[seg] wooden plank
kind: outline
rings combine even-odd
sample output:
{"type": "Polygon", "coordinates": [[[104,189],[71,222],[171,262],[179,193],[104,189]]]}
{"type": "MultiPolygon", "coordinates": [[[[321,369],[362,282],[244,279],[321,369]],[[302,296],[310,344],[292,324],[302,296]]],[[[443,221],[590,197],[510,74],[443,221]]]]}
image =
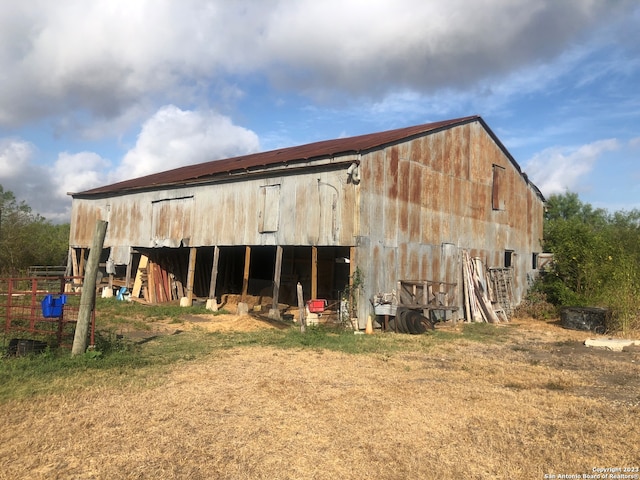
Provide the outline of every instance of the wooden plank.
{"type": "Polygon", "coordinates": [[[274,273],[274,282],[272,300],[272,309],[277,311],[279,300],[279,293],[281,277],[282,260],[283,254],[283,250],[282,246],[276,246],[276,253],[274,273]]]}
{"type": "Polygon", "coordinates": [[[139,262],[133,287],[131,296],[136,298],[140,297],[142,286],[143,275],[146,271],[148,263],[148,257],[144,255],[141,255],[139,262]]]}
{"type": "Polygon", "coordinates": [[[305,334],[306,328],[306,314],[304,302],[303,297],[303,287],[299,281],[297,284],[297,298],[299,311],[300,331],[305,334]]]}
{"type": "Polygon", "coordinates": [[[131,273],[133,258],[133,254],[130,249],[130,250],[129,260],[126,268],[125,285],[124,285],[129,291],[129,287],[131,279],[131,273]]]}
{"type": "Polygon", "coordinates": [[[171,291],[169,281],[169,276],[167,270],[164,268],[161,269],[162,277],[162,282],[164,301],[171,301],[172,299],[171,291]]]}
{"type": "Polygon", "coordinates": [[[81,248],[81,253],[80,260],[78,276],[84,276],[85,266],[85,249],[83,248],[81,248]]]}
{"type": "Polygon", "coordinates": [[[312,246],[311,250],[312,254],[311,265],[311,298],[313,299],[317,298],[318,276],[318,251],[317,246],[312,246]]]}
{"type": "Polygon", "coordinates": [[[250,268],[251,248],[250,246],[245,246],[245,254],[244,271],[243,278],[242,297],[242,301],[245,301],[248,291],[248,284],[250,268]]]}
{"type": "Polygon", "coordinates": [[[189,260],[187,276],[187,297],[189,301],[189,304],[191,304],[194,296],[193,293],[195,270],[196,259],[197,251],[197,247],[191,247],[189,254],[189,260]]]}
{"type": "Polygon", "coordinates": [[[211,272],[211,279],[209,289],[209,299],[216,299],[215,295],[218,272],[219,257],[220,251],[219,246],[214,246],[213,256],[213,260],[211,272]]]}
{"type": "Polygon", "coordinates": [[[154,261],[149,260],[147,267],[147,286],[149,297],[147,300],[150,303],[155,304],[157,300],[156,299],[155,280],[154,261]]]}
{"type": "MultiPolygon", "coordinates": [[[[72,266],[72,273],[73,277],[79,277],[79,267],[77,258],[76,249],[74,249],[70,248],[72,255],[71,254],[72,266]]],[[[73,283],[74,285],[78,285],[80,284],[80,280],[76,278],[74,278],[73,283]]]]}

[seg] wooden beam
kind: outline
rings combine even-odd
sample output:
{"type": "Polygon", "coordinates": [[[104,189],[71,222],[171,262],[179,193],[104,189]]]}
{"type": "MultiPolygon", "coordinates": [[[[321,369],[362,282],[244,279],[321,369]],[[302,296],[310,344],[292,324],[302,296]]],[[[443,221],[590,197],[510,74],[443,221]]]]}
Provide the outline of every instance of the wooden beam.
{"type": "Polygon", "coordinates": [[[272,301],[272,308],[274,311],[278,309],[279,297],[279,293],[281,277],[282,260],[283,254],[283,250],[282,246],[276,246],[276,254],[274,272],[273,298],[272,301]]]}
{"type": "Polygon", "coordinates": [[[189,304],[191,304],[194,296],[193,292],[195,273],[196,258],[197,252],[197,247],[191,247],[189,254],[189,260],[187,278],[187,296],[189,304]]]}
{"type": "MultiPolygon", "coordinates": [[[[143,276],[147,268],[148,262],[148,257],[144,255],[141,255],[139,261],[137,269],[136,275],[133,286],[131,296],[135,298],[139,298],[142,287],[143,281],[143,276]]],[[[150,299],[146,298],[147,302],[150,299]]]]}
{"type": "Polygon", "coordinates": [[[306,313],[304,301],[303,296],[303,287],[299,281],[297,284],[297,298],[299,311],[299,315],[300,329],[301,333],[305,333],[306,329],[306,313]]]}
{"type": "Polygon", "coordinates": [[[95,304],[96,283],[99,261],[102,251],[108,223],[99,219],[95,224],[95,229],[87,267],[87,273],[84,278],[83,287],[79,307],[77,320],[72,348],[72,355],[84,354],[87,347],[89,328],[90,323],[95,304]]]}
{"type": "Polygon", "coordinates": [[[81,254],[80,257],[79,272],[79,276],[84,276],[85,268],[85,248],[81,248],[80,250],[81,254]]]}
{"type": "Polygon", "coordinates": [[[133,258],[133,253],[131,249],[130,247],[130,249],[129,258],[126,269],[125,283],[125,287],[128,291],[131,280],[131,274],[133,258]]]}
{"type": "Polygon", "coordinates": [[[318,257],[317,246],[312,246],[311,273],[311,298],[313,299],[317,298],[318,276],[318,257]]]}
{"type": "MultiPolygon", "coordinates": [[[[74,248],[70,248],[72,265],[72,276],[75,277],[79,277],[79,268],[76,249],[74,248]]],[[[72,282],[74,286],[79,286],[81,283],[79,279],[75,278],[74,277],[73,282],[72,282]]]]}
{"type": "Polygon", "coordinates": [[[220,250],[218,246],[214,246],[213,259],[211,274],[211,278],[209,290],[209,299],[216,299],[215,295],[216,287],[218,272],[219,256],[220,250]]]}
{"type": "Polygon", "coordinates": [[[156,282],[155,275],[155,264],[150,258],[147,265],[147,286],[148,298],[145,299],[150,303],[154,305],[157,301],[155,282],[156,282]]]}
{"type": "Polygon", "coordinates": [[[248,291],[248,285],[250,268],[251,248],[250,246],[245,246],[245,254],[244,271],[243,278],[242,297],[242,301],[245,301],[248,291]]]}

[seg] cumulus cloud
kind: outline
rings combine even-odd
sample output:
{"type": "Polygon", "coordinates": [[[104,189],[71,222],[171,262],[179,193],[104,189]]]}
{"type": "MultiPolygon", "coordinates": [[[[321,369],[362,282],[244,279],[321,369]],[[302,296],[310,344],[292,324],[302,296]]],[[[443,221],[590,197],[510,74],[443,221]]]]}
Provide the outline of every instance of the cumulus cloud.
{"type": "Polygon", "coordinates": [[[67,152],[62,152],[58,157],[51,172],[56,178],[56,193],[58,198],[67,198],[68,194],[87,190],[101,185],[105,183],[107,179],[106,173],[111,165],[110,161],[93,152],[82,152],[71,154],[67,152]]]}
{"type": "Polygon", "coordinates": [[[534,183],[546,197],[553,194],[561,194],[567,191],[576,191],[583,180],[592,170],[599,157],[605,152],[619,149],[619,142],[614,139],[608,139],[595,142],[575,148],[567,147],[555,147],[546,149],[537,154],[524,164],[524,169],[534,183]]]}
{"type": "Polygon", "coordinates": [[[35,149],[31,143],[15,139],[7,138],[5,139],[0,139],[0,180],[7,180],[15,178],[21,175],[25,170],[33,156],[35,149]]]}
{"type": "Polygon", "coordinates": [[[18,139],[0,139],[0,183],[5,189],[13,192],[19,200],[23,200],[35,211],[52,221],[68,221],[71,203],[69,194],[83,191],[113,182],[201,162],[256,152],[259,147],[258,136],[251,131],[233,124],[230,118],[210,110],[202,111],[181,110],[171,104],[160,109],[143,124],[135,146],[125,154],[116,164],[94,152],[86,151],[74,153],[62,152],[50,167],[36,164],[36,149],[31,143],[18,139]]]}
{"type": "Polygon", "coordinates": [[[0,183],[5,191],[12,191],[19,202],[25,201],[34,211],[46,216],[43,212],[50,212],[64,210],[63,202],[55,198],[54,185],[55,179],[47,168],[34,162],[38,152],[34,145],[21,139],[11,138],[0,139],[0,183]]]}
{"type": "Polygon", "coordinates": [[[115,181],[127,179],[192,164],[256,152],[259,147],[258,137],[254,132],[233,124],[230,118],[211,110],[201,111],[184,111],[172,104],[161,108],[143,125],[134,148],[127,153],[114,176],[115,181]]]}
{"type": "Polygon", "coordinates": [[[103,119],[127,119],[143,109],[150,98],[161,98],[161,102],[178,104],[199,98],[223,75],[260,75],[278,85],[316,96],[342,92],[379,97],[403,87],[427,93],[445,87],[467,86],[489,76],[494,78],[532,61],[545,61],[562,52],[573,39],[604,16],[618,13],[634,2],[530,0],[444,0],[439,2],[418,0],[324,0],[205,1],[197,0],[91,0],[34,0],[27,3],[4,1],[0,16],[0,124],[13,126],[64,112],[68,116],[88,114],[103,119]]]}

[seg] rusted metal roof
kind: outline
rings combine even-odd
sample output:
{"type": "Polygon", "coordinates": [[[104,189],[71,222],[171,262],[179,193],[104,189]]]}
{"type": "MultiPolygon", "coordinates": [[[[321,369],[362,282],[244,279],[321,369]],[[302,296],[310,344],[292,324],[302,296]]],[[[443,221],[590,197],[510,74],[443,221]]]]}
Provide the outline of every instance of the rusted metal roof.
{"type": "Polygon", "coordinates": [[[167,186],[183,185],[203,181],[226,174],[248,171],[252,169],[288,164],[335,156],[340,154],[361,153],[419,135],[430,133],[479,120],[513,162],[516,167],[520,170],[515,161],[479,116],[470,116],[456,119],[442,121],[352,137],[321,141],[299,146],[290,147],[264,152],[206,162],[144,176],[72,194],[74,196],[89,196],[107,194],[115,194],[129,191],[144,190],[167,186]]]}

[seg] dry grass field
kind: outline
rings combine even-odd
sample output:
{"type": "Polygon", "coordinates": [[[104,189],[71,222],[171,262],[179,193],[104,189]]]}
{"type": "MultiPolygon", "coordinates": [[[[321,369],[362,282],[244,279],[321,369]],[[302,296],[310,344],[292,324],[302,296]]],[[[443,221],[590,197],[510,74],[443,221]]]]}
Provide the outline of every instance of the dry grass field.
{"type": "Polygon", "coordinates": [[[203,353],[185,356],[167,365],[80,372],[51,390],[2,401],[0,423],[0,478],[70,479],[538,479],[594,473],[594,468],[636,468],[640,467],[640,355],[637,351],[615,352],[590,349],[581,344],[590,334],[562,329],[555,324],[521,319],[499,326],[440,325],[436,332],[418,336],[385,333],[356,336],[355,342],[374,342],[381,347],[364,353],[346,353],[312,345],[284,348],[254,339],[218,349],[215,345],[232,330],[274,329],[273,325],[246,316],[191,316],[182,323],[156,323],[155,333],[182,333],[145,338],[140,349],[173,341],[210,345],[203,353]]]}

